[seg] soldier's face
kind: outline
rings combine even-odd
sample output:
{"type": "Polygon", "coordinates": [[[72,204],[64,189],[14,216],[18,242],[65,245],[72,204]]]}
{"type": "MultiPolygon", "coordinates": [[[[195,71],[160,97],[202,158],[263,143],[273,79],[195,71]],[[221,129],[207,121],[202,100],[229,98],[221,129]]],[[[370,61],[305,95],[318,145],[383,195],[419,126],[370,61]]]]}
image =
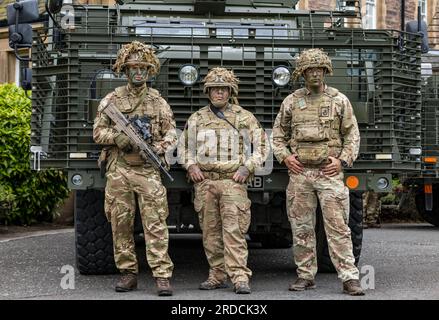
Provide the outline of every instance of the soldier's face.
{"type": "Polygon", "coordinates": [[[228,87],[212,87],[209,92],[209,96],[211,101],[214,106],[219,107],[224,107],[228,102],[230,96],[230,92],[228,87]]]}
{"type": "Polygon", "coordinates": [[[148,76],[148,68],[144,66],[140,66],[132,65],[134,66],[129,66],[127,69],[127,76],[130,83],[135,86],[140,86],[147,82],[148,76]]]}
{"type": "Polygon", "coordinates": [[[319,88],[324,85],[323,84],[324,80],[325,72],[324,68],[309,68],[305,70],[304,75],[306,86],[312,89],[319,88]]]}

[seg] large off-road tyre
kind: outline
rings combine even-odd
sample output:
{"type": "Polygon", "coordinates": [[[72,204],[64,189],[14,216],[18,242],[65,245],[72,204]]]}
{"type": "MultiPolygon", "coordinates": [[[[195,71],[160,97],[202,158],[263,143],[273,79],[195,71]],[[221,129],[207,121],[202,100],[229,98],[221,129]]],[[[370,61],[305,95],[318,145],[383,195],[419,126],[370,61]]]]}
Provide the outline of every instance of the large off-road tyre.
{"type": "Polygon", "coordinates": [[[83,191],[77,190],[75,200],[75,233],[76,259],[77,267],[80,273],[89,275],[108,274],[112,274],[118,272],[114,262],[111,226],[107,220],[104,213],[104,192],[97,190],[89,190],[83,191]]]}
{"type": "MultiPolygon", "coordinates": [[[[363,212],[362,192],[350,192],[350,204],[349,225],[351,232],[351,236],[353,247],[353,254],[355,258],[355,264],[357,265],[359,261],[362,247],[363,231],[363,227],[362,223],[363,217],[363,212]]],[[[323,220],[320,205],[317,210],[316,228],[317,248],[318,272],[335,272],[335,269],[330,258],[326,235],[323,224],[323,220]]]]}
{"type": "Polygon", "coordinates": [[[423,218],[425,220],[429,223],[439,228],[439,184],[433,184],[433,206],[432,211],[425,210],[425,199],[424,188],[422,187],[417,190],[415,200],[417,209],[419,213],[423,218]]]}

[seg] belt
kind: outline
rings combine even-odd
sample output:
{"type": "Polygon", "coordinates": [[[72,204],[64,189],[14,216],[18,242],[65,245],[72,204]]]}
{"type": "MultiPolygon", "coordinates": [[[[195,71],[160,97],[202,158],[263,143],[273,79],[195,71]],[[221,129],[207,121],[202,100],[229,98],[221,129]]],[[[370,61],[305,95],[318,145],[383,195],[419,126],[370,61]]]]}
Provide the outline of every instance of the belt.
{"type": "Polygon", "coordinates": [[[235,173],[236,172],[222,173],[215,172],[209,171],[202,171],[203,175],[206,179],[213,180],[219,180],[232,179],[235,173]]]}

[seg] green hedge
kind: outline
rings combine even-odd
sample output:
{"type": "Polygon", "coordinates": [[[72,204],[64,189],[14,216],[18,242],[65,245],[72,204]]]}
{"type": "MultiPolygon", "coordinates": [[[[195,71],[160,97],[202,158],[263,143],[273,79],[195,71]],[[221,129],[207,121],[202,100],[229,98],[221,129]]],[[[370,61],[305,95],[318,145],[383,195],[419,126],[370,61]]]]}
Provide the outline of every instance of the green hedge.
{"type": "Polygon", "coordinates": [[[0,203],[3,208],[8,207],[9,209],[6,215],[1,219],[13,224],[30,224],[40,221],[51,221],[53,217],[53,210],[68,194],[67,181],[65,175],[57,170],[32,171],[30,167],[30,136],[31,102],[26,96],[24,90],[12,84],[2,84],[0,88],[0,203]]]}

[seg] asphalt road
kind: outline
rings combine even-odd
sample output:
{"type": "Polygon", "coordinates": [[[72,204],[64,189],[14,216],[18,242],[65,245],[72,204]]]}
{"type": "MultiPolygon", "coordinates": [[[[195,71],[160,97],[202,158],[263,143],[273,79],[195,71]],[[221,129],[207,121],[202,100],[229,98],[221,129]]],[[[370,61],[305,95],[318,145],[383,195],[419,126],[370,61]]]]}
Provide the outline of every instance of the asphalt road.
{"type": "MultiPolygon", "coordinates": [[[[295,279],[295,274],[291,249],[272,250],[259,248],[257,243],[250,243],[249,266],[253,271],[252,288],[254,292],[250,295],[235,295],[230,288],[206,292],[197,289],[199,283],[205,279],[208,270],[200,237],[196,235],[184,235],[172,236],[170,254],[175,264],[173,284],[175,293],[171,299],[184,299],[204,300],[217,299],[222,300],[255,299],[259,300],[328,299],[439,299],[439,229],[421,223],[409,225],[386,225],[381,229],[365,229],[362,257],[359,266],[362,271],[362,283],[375,288],[367,289],[367,296],[352,298],[341,293],[341,284],[335,274],[317,274],[317,289],[299,293],[294,293],[287,290],[289,283],[295,279]]],[[[74,281],[66,282],[61,268],[75,265],[74,235],[73,230],[59,230],[47,235],[40,234],[23,238],[7,239],[0,240],[0,299],[137,299],[163,299],[156,296],[154,284],[148,267],[145,261],[144,248],[140,247],[138,251],[140,264],[139,290],[127,293],[116,293],[113,288],[118,275],[94,276],[83,276],[74,270],[74,281]],[[63,283],[71,287],[75,289],[62,289],[63,283]]]]}

